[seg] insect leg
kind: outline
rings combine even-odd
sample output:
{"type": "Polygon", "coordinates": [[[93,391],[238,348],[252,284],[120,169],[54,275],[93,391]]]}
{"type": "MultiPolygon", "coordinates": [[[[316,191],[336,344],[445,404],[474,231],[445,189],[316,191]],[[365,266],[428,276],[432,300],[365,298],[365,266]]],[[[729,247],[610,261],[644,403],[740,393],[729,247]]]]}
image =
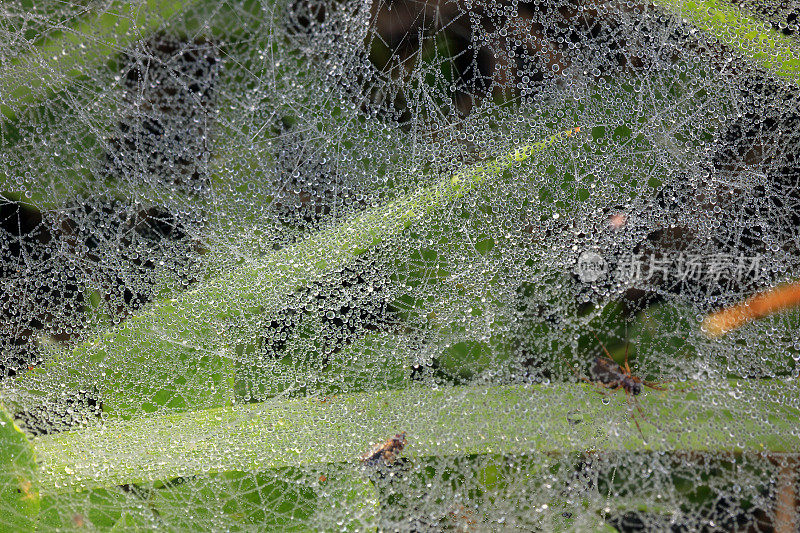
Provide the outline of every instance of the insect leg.
{"type": "Polygon", "coordinates": [[[655,382],[644,380],[640,381],[646,386],[654,390],[661,391],[665,391],[668,389],[659,382],[655,382]]]}
{"type": "Polygon", "coordinates": [[[634,397],[633,400],[640,415],[642,419],[647,421],[654,426],[660,430],[663,429],[658,424],[651,420],[645,415],[643,410],[640,405],[637,398],[634,397]]]}
{"type": "MultiPolygon", "coordinates": [[[[592,333],[600,345],[604,352],[607,357],[612,361],[614,361],[614,359],[609,352],[606,347],[594,331],[592,333]]],[[[626,345],[626,363],[627,361],[627,346],[629,345],[626,345]]]]}
{"type": "Polygon", "coordinates": [[[643,441],[647,440],[645,439],[639,423],[635,416],[633,419],[643,441]]]}
{"type": "Polygon", "coordinates": [[[628,375],[631,375],[631,373],[628,361],[629,350],[630,342],[626,340],[626,344],[624,358],[624,362],[625,368],[628,373],[628,375]]]}
{"type": "Polygon", "coordinates": [[[608,396],[608,390],[613,390],[618,387],[614,384],[607,384],[602,382],[587,380],[587,382],[595,387],[595,392],[603,396],[608,396]]]}
{"type": "Polygon", "coordinates": [[[556,351],[556,354],[560,356],[567,364],[573,372],[577,379],[584,381],[588,383],[594,383],[593,381],[584,376],[582,376],[578,369],[572,362],[568,360],[566,356],[556,351]]]}
{"type": "MultiPolygon", "coordinates": [[[[628,403],[633,403],[636,407],[643,419],[646,418],[636,398],[631,395],[627,390],[623,389],[625,392],[628,403]]],[[[638,430],[643,441],[646,440],[644,436],[639,423],[634,412],[632,416],[634,422],[638,430]]]]}

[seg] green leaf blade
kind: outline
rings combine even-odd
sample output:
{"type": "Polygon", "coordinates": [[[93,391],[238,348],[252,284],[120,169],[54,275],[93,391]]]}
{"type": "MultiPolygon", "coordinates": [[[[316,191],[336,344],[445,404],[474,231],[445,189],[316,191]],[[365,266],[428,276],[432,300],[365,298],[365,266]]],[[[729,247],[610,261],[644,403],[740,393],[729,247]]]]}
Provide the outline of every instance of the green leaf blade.
{"type": "Polygon", "coordinates": [[[355,462],[370,445],[405,430],[410,441],[402,454],[411,457],[522,453],[565,453],[595,450],[636,452],[657,451],[691,451],[800,453],[800,435],[794,422],[800,415],[800,406],[783,401],[788,396],[800,397],[796,383],[778,380],[768,381],[731,380],[718,382],[684,384],[666,392],[651,391],[636,397],[647,417],[639,420],[644,440],[633,422],[634,410],[621,391],[603,402],[593,386],[582,384],[521,385],[489,387],[417,388],[316,399],[278,400],[156,417],[113,421],[79,431],[36,437],[32,443],[41,462],[41,488],[47,494],[237,470],[255,472],[279,468],[355,462]]]}
{"type": "Polygon", "coordinates": [[[0,526],[7,531],[29,531],[34,528],[40,508],[40,498],[37,479],[37,468],[34,451],[24,432],[15,424],[14,420],[2,404],[0,404],[0,511],[2,515],[0,526]]]}

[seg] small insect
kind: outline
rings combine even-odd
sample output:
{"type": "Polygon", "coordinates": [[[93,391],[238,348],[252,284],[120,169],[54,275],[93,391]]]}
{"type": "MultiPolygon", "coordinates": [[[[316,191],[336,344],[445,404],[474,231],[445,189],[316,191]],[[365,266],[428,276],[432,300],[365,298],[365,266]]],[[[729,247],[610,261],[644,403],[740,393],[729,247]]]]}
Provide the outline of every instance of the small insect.
{"type": "Polygon", "coordinates": [[[474,531],[473,526],[477,525],[478,522],[474,513],[463,505],[459,504],[454,504],[448,512],[446,529],[453,531],[463,531],[465,532],[474,531]]]}
{"type": "Polygon", "coordinates": [[[22,499],[27,500],[35,500],[38,496],[34,489],[31,481],[27,479],[21,479],[18,483],[19,489],[18,487],[17,492],[23,494],[22,499]]]}
{"type": "Polygon", "coordinates": [[[477,518],[473,512],[459,503],[451,505],[447,512],[447,516],[444,518],[441,531],[461,531],[465,533],[475,530],[474,526],[478,524],[477,518]]]}
{"type": "Polygon", "coordinates": [[[382,462],[389,464],[394,463],[397,455],[403,449],[407,442],[406,437],[406,433],[403,432],[390,438],[384,442],[375,444],[368,451],[361,455],[361,462],[366,465],[376,465],[382,462]]]}
{"type": "MultiPolygon", "coordinates": [[[[633,375],[628,362],[628,345],[626,345],[624,365],[620,365],[614,361],[604,344],[595,333],[595,337],[605,353],[605,356],[597,356],[590,371],[591,379],[580,376],[576,368],[572,367],[578,377],[584,381],[613,390],[622,389],[625,393],[628,402],[634,404],[640,415],[644,418],[644,413],[636,398],[642,391],[644,386],[661,392],[667,389],[654,382],[648,381],[633,375]]],[[[638,421],[634,416],[634,421],[640,434],[645,439],[638,421]]]]}
{"type": "Polygon", "coordinates": [[[75,527],[78,528],[82,528],[86,526],[86,522],[84,516],[76,513],[72,517],[72,521],[75,527]]]}

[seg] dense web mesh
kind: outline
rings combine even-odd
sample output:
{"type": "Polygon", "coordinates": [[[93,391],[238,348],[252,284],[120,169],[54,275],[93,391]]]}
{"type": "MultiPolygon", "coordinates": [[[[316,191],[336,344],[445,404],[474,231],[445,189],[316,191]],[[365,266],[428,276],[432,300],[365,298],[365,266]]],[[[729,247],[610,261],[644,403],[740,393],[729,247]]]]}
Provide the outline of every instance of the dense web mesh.
{"type": "Polygon", "coordinates": [[[715,337],[703,324],[707,316],[795,278],[800,270],[800,70],[796,10],[784,2],[619,2],[611,0],[348,0],[12,1],[0,8],[0,392],[5,411],[0,412],[0,530],[354,531],[794,531],[800,529],[799,312],[791,308],[715,337]]]}

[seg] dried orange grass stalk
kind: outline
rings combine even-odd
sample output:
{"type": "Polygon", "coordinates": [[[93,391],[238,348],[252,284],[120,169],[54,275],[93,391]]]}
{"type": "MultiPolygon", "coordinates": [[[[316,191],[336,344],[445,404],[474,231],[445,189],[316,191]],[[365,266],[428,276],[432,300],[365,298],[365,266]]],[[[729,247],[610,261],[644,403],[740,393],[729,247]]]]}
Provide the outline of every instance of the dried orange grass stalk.
{"type": "Polygon", "coordinates": [[[793,283],[781,286],[753,295],[743,302],[708,315],[704,320],[703,329],[709,335],[715,337],[720,336],[740,327],[753,320],[762,318],[783,310],[800,305],[800,280],[793,283]]]}

